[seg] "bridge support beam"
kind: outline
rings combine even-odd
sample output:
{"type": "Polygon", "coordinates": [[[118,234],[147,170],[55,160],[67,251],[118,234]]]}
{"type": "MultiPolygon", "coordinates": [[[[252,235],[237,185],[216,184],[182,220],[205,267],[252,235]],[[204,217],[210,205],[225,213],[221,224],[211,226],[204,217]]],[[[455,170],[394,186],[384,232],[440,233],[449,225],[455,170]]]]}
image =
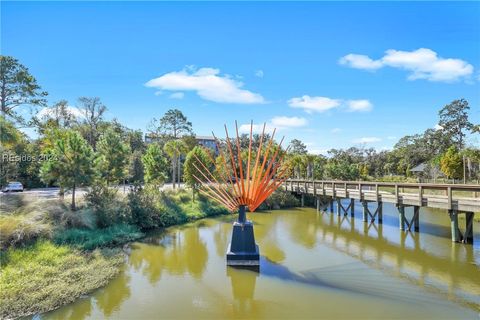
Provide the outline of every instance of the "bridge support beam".
{"type": "Polygon", "coordinates": [[[473,243],[473,226],[474,216],[474,212],[467,212],[465,213],[466,219],[466,229],[464,238],[464,242],[467,243],[473,243]]]}
{"type": "Polygon", "coordinates": [[[350,216],[353,217],[354,217],[354,207],[355,201],[352,197],[350,200],[350,216]]]}
{"type": "Polygon", "coordinates": [[[461,242],[462,238],[461,231],[459,230],[458,223],[458,211],[456,210],[449,210],[449,214],[451,222],[451,232],[452,242],[461,242]]]}
{"type": "Polygon", "coordinates": [[[379,201],[378,204],[378,222],[379,224],[383,224],[383,202],[379,201]]]}
{"type": "Polygon", "coordinates": [[[367,222],[368,218],[368,202],[364,201],[362,201],[363,210],[362,214],[362,218],[363,222],[367,222]]]}
{"type": "MultiPolygon", "coordinates": [[[[375,218],[377,218],[379,224],[383,223],[383,203],[381,202],[377,202],[377,207],[373,213],[372,213],[368,207],[368,203],[369,201],[364,200],[362,201],[363,209],[363,217],[362,217],[364,222],[367,222],[369,217],[370,217],[370,221],[373,222],[375,221],[375,218]]],[[[369,202],[373,202],[375,201],[371,201],[369,202]]]]}
{"type": "Polygon", "coordinates": [[[332,197],[330,200],[330,213],[333,214],[334,210],[334,203],[333,205],[334,200],[332,197]]]}
{"type": "Polygon", "coordinates": [[[405,221],[406,223],[405,214],[405,207],[403,205],[399,205],[398,207],[399,219],[399,229],[403,231],[405,230],[405,221]]]}
{"type": "Polygon", "coordinates": [[[304,201],[305,195],[303,192],[301,195],[301,207],[304,207],[304,201]]]}
{"type": "Polygon", "coordinates": [[[420,207],[418,206],[414,206],[414,215],[413,219],[414,225],[414,230],[415,232],[419,232],[419,213],[420,207]]]}

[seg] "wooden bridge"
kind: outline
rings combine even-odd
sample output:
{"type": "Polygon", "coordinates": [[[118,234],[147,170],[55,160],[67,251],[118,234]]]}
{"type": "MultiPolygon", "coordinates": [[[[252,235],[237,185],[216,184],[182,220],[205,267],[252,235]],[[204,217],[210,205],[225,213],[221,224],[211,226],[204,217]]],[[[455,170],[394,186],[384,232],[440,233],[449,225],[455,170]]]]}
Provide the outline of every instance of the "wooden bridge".
{"type": "Polygon", "coordinates": [[[383,202],[394,203],[398,209],[400,230],[418,232],[420,221],[420,207],[427,207],[447,210],[450,217],[452,241],[456,242],[473,243],[473,220],[475,212],[480,212],[480,185],[452,184],[404,183],[369,182],[351,181],[325,181],[288,179],[283,184],[285,190],[301,195],[302,207],[304,203],[304,196],[307,194],[315,197],[317,210],[334,212],[334,204],[336,203],[338,215],[354,215],[355,200],[359,201],[363,208],[363,221],[368,222],[369,218],[372,223],[377,219],[380,225],[383,219],[383,202]],[[463,234],[459,227],[458,214],[465,214],[465,230],[463,234]],[[413,207],[413,214],[411,219],[407,219],[406,212],[407,207],[413,207]],[[372,212],[367,205],[372,202],[377,204],[376,209],[372,212]],[[342,205],[342,199],[348,199],[348,206],[342,205]]]}

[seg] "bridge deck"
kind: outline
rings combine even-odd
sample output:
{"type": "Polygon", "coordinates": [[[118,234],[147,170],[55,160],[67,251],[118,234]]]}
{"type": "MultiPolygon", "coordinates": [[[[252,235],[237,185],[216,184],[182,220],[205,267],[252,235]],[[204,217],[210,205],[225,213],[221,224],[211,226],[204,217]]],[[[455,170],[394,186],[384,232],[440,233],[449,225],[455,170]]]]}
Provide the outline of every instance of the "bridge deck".
{"type": "Polygon", "coordinates": [[[300,180],[286,180],[283,186],[289,191],[314,195],[322,195],[337,198],[351,198],[359,200],[385,202],[403,205],[407,205],[427,207],[466,212],[480,212],[480,185],[461,185],[439,184],[385,183],[346,181],[322,181],[300,180]],[[439,193],[444,193],[444,195],[438,194],[428,194],[433,191],[439,193]],[[462,193],[462,196],[455,195],[455,193],[462,193]],[[405,192],[405,189],[414,192],[405,192]],[[392,192],[386,191],[392,188],[392,192]]]}

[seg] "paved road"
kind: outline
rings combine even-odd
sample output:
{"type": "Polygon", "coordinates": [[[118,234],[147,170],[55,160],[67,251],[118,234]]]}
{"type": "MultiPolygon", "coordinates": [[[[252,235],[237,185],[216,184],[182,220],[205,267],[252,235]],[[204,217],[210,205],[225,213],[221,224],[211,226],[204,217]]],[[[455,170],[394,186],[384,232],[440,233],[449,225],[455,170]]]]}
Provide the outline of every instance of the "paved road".
{"type": "MultiPolygon", "coordinates": [[[[58,198],[59,188],[36,188],[34,189],[30,189],[23,192],[13,193],[0,193],[0,199],[4,197],[10,197],[14,196],[19,195],[29,196],[33,198],[47,199],[51,199],[58,198]]],[[[76,196],[80,197],[87,193],[88,189],[86,188],[78,188],[76,194],[76,196]]],[[[128,184],[125,188],[121,185],[117,187],[120,192],[129,192],[129,188],[128,184]]],[[[168,189],[172,189],[172,185],[173,184],[169,183],[164,185],[161,189],[165,190],[168,189]]],[[[64,195],[67,197],[72,193],[68,192],[64,195]]],[[[180,187],[183,188],[185,184],[181,184],[180,187]]]]}

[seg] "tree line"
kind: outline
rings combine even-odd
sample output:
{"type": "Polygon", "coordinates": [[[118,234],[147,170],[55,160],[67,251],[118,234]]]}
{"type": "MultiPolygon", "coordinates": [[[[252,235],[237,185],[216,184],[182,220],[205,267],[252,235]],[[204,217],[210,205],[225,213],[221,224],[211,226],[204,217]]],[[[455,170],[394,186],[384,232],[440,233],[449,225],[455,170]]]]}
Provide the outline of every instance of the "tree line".
{"type": "MultiPolygon", "coordinates": [[[[68,101],[62,100],[48,106],[46,98],[48,93],[43,90],[26,67],[13,57],[0,56],[1,130],[1,185],[13,180],[21,181],[27,188],[51,185],[59,186],[61,194],[69,190],[72,194],[72,207],[75,208],[75,191],[78,187],[102,184],[109,186],[127,181],[131,183],[146,183],[158,186],[168,181],[172,181],[174,189],[183,180],[194,190],[199,187],[195,176],[200,177],[198,161],[210,168],[216,167],[228,150],[225,139],[218,146],[222,152],[205,149],[197,145],[192,124],[180,110],[174,109],[168,110],[162,117],[153,119],[146,130],[150,143],[145,143],[143,131],[127,128],[116,119],[108,120],[104,117],[107,109],[99,97],[78,97],[75,110],[71,108],[68,101]],[[31,139],[21,131],[23,127],[35,128],[38,138],[31,139]],[[26,160],[21,157],[26,155],[32,155],[26,160]]],[[[333,149],[328,151],[328,156],[309,154],[305,144],[296,138],[292,140],[284,164],[294,178],[355,180],[360,179],[404,179],[412,176],[411,168],[423,163],[422,176],[429,178],[436,178],[442,175],[452,179],[462,179],[464,172],[469,179],[480,179],[480,151],[478,146],[467,146],[465,140],[467,133],[480,133],[480,128],[469,121],[469,104],[465,99],[459,99],[448,104],[439,110],[439,128],[401,138],[391,151],[378,151],[372,148],[333,149]]],[[[240,148],[248,150],[249,136],[243,133],[240,137],[240,148]]],[[[256,133],[253,137],[253,149],[257,150],[261,137],[256,133]]],[[[218,177],[226,175],[217,169],[218,177]]],[[[266,134],[265,141],[271,137],[266,134]]]]}

